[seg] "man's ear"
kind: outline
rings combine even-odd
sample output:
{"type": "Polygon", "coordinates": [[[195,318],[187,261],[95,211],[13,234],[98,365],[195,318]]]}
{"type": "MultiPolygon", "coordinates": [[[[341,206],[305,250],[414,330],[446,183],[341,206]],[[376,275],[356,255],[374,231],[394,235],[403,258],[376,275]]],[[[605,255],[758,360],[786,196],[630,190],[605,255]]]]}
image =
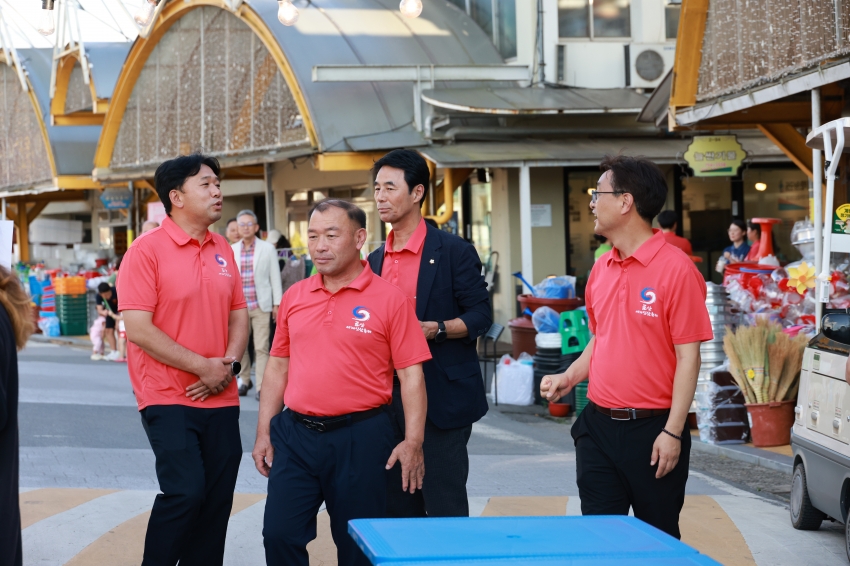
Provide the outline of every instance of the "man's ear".
{"type": "Polygon", "coordinates": [[[176,189],[170,190],[169,197],[173,208],[183,208],[184,204],[182,199],[183,195],[182,191],[176,189]]]}
{"type": "Polygon", "coordinates": [[[415,186],[413,190],[414,198],[414,202],[421,204],[425,193],[424,185],[420,184],[415,186]]]}
{"type": "Polygon", "coordinates": [[[357,230],[355,235],[356,243],[356,249],[360,251],[365,244],[367,237],[366,229],[361,228],[357,230]]]}
{"type": "Polygon", "coordinates": [[[621,207],[621,214],[623,215],[628,214],[631,210],[635,208],[634,198],[631,193],[624,193],[622,202],[621,207]]]}

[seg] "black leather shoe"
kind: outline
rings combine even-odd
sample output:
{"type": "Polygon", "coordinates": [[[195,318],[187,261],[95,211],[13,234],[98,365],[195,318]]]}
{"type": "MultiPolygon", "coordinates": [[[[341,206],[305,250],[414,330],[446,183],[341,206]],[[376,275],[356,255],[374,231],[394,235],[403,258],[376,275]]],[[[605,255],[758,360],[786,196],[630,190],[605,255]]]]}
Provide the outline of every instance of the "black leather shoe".
{"type": "Polygon", "coordinates": [[[238,395],[241,396],[246,396],[248,391],[250,388],[250,386],[247,386],[243,384],[239,387],[238,391],[238,395]]]}
{"type": "Polygon", "coordinates": [[[250,390],[254,387],[253,382],[252,382],[248,384],[246,392],[248,390],[250,390]]]}

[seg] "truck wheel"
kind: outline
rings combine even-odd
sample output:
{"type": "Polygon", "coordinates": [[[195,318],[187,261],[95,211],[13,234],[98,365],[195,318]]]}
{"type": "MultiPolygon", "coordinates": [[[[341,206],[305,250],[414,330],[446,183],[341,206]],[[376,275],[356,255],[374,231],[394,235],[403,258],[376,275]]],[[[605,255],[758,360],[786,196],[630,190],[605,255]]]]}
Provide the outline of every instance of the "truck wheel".
{"type": "Polygon", "coordinates": [[[790,501],[790,513],[792,525],[795,529],[802,530],[817,530],[826,516],[825,514],[814,507],[809,498],[807,487],[806,474],[802,461],[795,466],[792,478],[790,501]]]}

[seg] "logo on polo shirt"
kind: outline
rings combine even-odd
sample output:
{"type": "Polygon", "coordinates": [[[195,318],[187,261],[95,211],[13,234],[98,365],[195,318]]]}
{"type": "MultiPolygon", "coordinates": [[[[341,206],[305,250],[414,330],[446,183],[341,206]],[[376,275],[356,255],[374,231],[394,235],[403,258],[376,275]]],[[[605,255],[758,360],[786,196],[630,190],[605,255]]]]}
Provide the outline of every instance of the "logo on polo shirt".
{"type": "Polygon", "coordinates": [[[351,311],[354,316],[353,320],[355,321],[353,326],[351,325],[346,326],[347,329],[366,334],[370,334],[373,332],[366,328],[366,322],[371,318],[371,314],[367,308],[363,306],[357,306],[351,311]]]}
{"type": "Polygon", "coordinates": [[[656,302],[657,298],[653,288],[645,287],[640,294],[641,310],[635,310],[637,314],[653,318],[658,318],[658,315],[653,310],[652,305],[656,302]]]}
{"type": "Polygon", "coordinates": [[[216,262],[222,267],[227,267],[227,262],[224,258],[224,257],[219,254],[216,254],[215,257],[216,262]]]}

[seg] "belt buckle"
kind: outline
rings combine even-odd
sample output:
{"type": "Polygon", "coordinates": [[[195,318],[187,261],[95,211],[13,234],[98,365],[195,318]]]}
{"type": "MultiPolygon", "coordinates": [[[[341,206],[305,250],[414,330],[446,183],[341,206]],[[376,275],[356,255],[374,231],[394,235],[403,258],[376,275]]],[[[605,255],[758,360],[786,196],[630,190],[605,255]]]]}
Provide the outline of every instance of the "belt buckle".
{"type": "Polygon", "coordinates": [[[303,422],[306,428],[319,432],[325,432],[326,428],[324,423],[319,421],[314,421],[305,419],[303,422]]]}
{"type": "Polygon", "coordinates": [[[635,409],[626,408],[622,408],[614,409],[612,407],[610,417],[612,420],[623,421],[627,421],[636,418],[635,413],[635,409]]]}

